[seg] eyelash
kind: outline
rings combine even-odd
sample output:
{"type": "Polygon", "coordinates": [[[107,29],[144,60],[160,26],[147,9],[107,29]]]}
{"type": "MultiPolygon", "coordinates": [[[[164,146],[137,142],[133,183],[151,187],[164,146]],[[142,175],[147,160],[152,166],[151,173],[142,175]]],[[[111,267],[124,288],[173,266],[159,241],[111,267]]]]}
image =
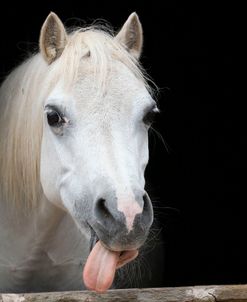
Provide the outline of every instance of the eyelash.
{"type": "Polygon", "coordinates": [[[47,121],[50,127],[57,128],[61,127],[66,122],[64,118],[62,113],[54,106],[46,106],[47,112],[46,110],[47,121]]]}
{"type": "MultiPolygon", "coordinates": [[[[57,109],[49,107],[47,111],[47,121],[50,127],[60,127],[66,122],[63,117],[63,116],[57,109]]],[[[146,113],[146,114],[143,118],[144,125],[151,126],[154,121],[156,117],[159,112],[158,108],[155,108],[146,113]]]]}
{"type": "Polygon", "coordinates": [[[59,113],[53,110],[54,111],[47,112],[47,118],[48,124],[52,127],[58,127],[62,126],[62,124],[66,122],[64,120],[59,113]]]}
{"type": "Polygon", "coordinates": [[[143,117],[143,121],[145,125],[150,126],[151,126],[151,125],[154,121],[156,117],[159,112],[160,111],[156,108],[152,109],[151,111],[147,112],[145,116],[143,117]]]}

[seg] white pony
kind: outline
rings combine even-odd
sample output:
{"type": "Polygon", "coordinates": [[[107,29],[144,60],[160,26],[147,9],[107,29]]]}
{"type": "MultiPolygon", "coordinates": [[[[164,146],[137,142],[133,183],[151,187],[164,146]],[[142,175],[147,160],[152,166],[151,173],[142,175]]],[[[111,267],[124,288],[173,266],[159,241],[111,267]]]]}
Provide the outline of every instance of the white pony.
{"type": "Polygon", "coordinates": [[[148,162],[148,131],[154,115],[158,110],[138,63],[142,47],[142,28],[137,15],[132,13],[116,37],[107,32],[96,28],[77,29],[68,34],[56,14],[50,13],[42,27],[40,37],[40,52],[34,55],[13,71],[2,84],[0,94],[0,286],[0,292],[23,292],[77,290],[88,288],[102,293],[112,286],[116,269],[135,258],[148,235],[153,219],[153,214],[151,202],[145,190],[144,170],[148,162]]]}

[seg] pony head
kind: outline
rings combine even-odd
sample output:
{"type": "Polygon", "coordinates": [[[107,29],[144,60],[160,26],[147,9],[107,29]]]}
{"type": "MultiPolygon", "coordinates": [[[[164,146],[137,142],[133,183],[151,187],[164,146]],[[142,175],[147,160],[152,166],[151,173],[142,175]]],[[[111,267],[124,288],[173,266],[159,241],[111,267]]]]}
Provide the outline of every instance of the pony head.
{"type": "Polygon", "coordinates": [[[89,229],[98,243],[94,246],[84,271],[84,281],[88,287],[102,292],[111,285],[116,268],[136,257],[138,248],[144,243],[153,220],[153,213],[150,199],[144,188],[145,184],[144,173],[148,160],[148,131],[153,117],[158,110],[155,102],[152,98],[138,63],[143,44],[142,29],[138,16],[133,12],[116,36],[96,28],[81,29],[68,34],[58,16],[51,12],[43,25],[40,36],[40,53],[50,73],[48,84],[52,87],[43,102],[43,132],[41,146],[40,167],[41,183],[44,194],[49,201],[68,212],[82,231],[89,229]],[[107,270],[113,273],[101,273],[107,270]],[[99,281],[100,275],[104,281],[99,281]],[[106,269],[101,268],[105,265],[106,269]]]}

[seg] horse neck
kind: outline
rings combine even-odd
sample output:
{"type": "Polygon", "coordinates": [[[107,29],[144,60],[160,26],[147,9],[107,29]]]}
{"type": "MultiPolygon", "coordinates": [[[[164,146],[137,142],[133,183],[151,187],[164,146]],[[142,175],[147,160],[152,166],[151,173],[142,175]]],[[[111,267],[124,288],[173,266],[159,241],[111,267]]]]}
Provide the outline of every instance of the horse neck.
{"type": "Polygon", "coordinates": [[[18,267],[24,262],[28,266],[33,266],[32,261],[40,257],[41,251],[47,254],[53,255],[53,259],[63,259],[67,257],[67,255],[63,255],[63,249],[61,249],[61,243],[63,244],[62,234],[65,234],[67,229],[71,230],[72,234],[76,234],[77,231],[70,218],[66,212],[54,206],[43,197],[38,207],[32,210],[28,213],[23,211],[23,210],[11,208],[11,205],[4,202],[0,202],[0,242],[3,242],[0,246],[0,266],[2,265],[9,266],[10,265],[18,267]],[[58,253],[59,257],[55,257],[58,253]]]}
{"type": "Polygon", "coordinates": [[[19,238],[24,236],[28,240],[32,238],[36,238],[40,242],[47,240],[47,236],[50,236],[57,228],[60,222],[64,218],[65,212],[57,207],[51,204],[43,195],[38,205],[32,209],[28,209],[23,207],[17,207],[12,203],[8,201],[4,200],[0,200],[0,226],[3,225],[11,238],[19,238]]]}
{"type": "Polygon", "coordinates": [[[31,213],[23,215],[23,213],[15,213],[5,209],[5,214],[1,202],[0,205],[0,243],[0,272],[2,264],[5,267],[13,267],[20,268],[24,266],[34,269],[43,254],[50,261],[55,264],[63,264],[84,263],[89,252],[90,244],[90,232],[79,230],[70,215],[66,212],[53,205],[48,201],[44,197],[37,209],[31,213]],[[13,219],[19,215],[17,220],[13,219]],[[16,215],[11,217],[11,215],[16,215]]]}

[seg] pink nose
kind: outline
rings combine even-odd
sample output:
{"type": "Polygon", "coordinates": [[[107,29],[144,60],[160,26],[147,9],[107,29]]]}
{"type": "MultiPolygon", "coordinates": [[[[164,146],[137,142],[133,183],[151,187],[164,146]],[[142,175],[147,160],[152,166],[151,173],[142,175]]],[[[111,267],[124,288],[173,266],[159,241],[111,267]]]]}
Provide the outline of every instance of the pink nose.
{"type": "Polygon", "coordinates": [[[129,233],[133,228],[134,221],[137,214],[141,214],[143,210],[143,204],[141,207],[139,204],[135,199],[119,198],[117,203],[117,207],[118,211],[123,213],[125,217],[126,221],[126,226],[129,233]]]}
{"type": "Polygon", "coordinates": [[[141,245],[146,239],[153,220],[153,211],[151,202],[146,192],[141,192],[139,195],[135,194],[136,198],[129,195],[121,196],[118,194],[101,194],[106,198],[99,198],[95,201],[92,216],[88,221],[88,222],[100,240],[107,246],[112,249],[121,248],[121,250],[130,249],[141,245]]]}

